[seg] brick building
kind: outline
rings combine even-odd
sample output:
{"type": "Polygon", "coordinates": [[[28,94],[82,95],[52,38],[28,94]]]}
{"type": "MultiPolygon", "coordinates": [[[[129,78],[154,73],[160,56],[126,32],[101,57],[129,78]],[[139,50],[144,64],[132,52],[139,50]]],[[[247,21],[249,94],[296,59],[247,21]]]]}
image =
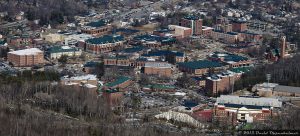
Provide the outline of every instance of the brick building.
{"type": "Polygon", "coordinates": [[[221,63],[207,60],[199,60],[201,61],[196,61],[186,62],[178,63],[178,66],[179,70],[185,72],[196,75],[201,75],[209,73],[211,69],[211,72],[215,71],[219,71],[219,69],[221,69],[223,65],[221,63]]]}
{"type": "Polygon", "coordinates": [[[214,29],[211,33],[210,37],[215,40],[219,40],[226,43],[237,43],[239,39],[239,37],[238,33],[233,32],[229,32],[225,33],[221,31],[215,30],[214,29]]]}
{"type": "Polygon", "coordinates": [[[230,68],[241,67],[246,67],[251,66],[252,63],[253,65],[253,61],[250,60],[246,57],[241,56],[229,53],[221,52],[215,52],[211,54],[208,57],[209,60],[222,62],[223,63],[227,65],[229,65],[230,68]]]}
{"type": "Polygon", "coordinates": [[[247,26],[247,22],[243,21],[236,20],[232,22],[232,31],[237,32],[242,32],[247,30],[248,29],[247,26]]]}
{"type": "Polygon", "coordinates": [[[174,30],[174,37],[176,37],[178,39],[186,38],[192,36],[192,29],[187,27],[180,26],[174,25],[169,25],[169,27],[168,25],[169,29],[174,30]]]}
{"type": "Polygon", "coordinates": [[[104,58],[104,65],[108,65],[119,66],[132,66],[134,65],[132,61],[126,56],[118,56],[114,57],[110,57],[104,58]]]}
{"type": "Polygon", "coordinates": [[[172,65],[166,62],[146,62],[144,68],[143,70],[142,68],[143,73],[144,73],[148,75],[156,75],[160,76],[171,77],[172,75],[172,65]]]}
{"type": "Polygon", "coordinates": [[[169,63],[173,63],[184,62],[185,60],[185,54],[183,52],[179,52],[166,50],[153,50],[155,51],[151,51],[145,54],[143,54],[140,56],[151,59],[155,59],[157,61],[168,61],[169,63]]]}
{"type": "Polygon", "coordinates": [[[117,35],[104,35],[104,36],[97,38],[95,38],[89,39],[84,42],[80,42],[79,45],[82,48],[86,51],[91,52],[97,54],[103,53],[105,52],[109,52],[121,46],[122,46],[125,41],[123,36],[117,35]]]}
{"type": "Polygon", "coordinates": [[[263,40],[263,38],[261,34],[254,33],[252,32],[245,31],[243,32],[238,33],[239,37],[239,41],[256,42],[258,42],[263,40]]]}
{"type": "Polygon", "coordinates": [[[25,45],[29,45],[33,43],[33,42],[32,38],[28,35],[26,34],[22,34],[24,35],[16,36],[11,36],[7,37],[7,41],[8,45],[15,46],[25,45]]]}
{"type": "Polygon", "coordinates": [[[276,96],[285,97],[300,97],[300,87],[286,86],[281,85],[274,83],[262,83],[264,84],[259,84],[255,85],[252,89],[252,91],[257,91],[258,95],[262,97],[278,97],[276,96]]]}
{"type": "Polygon", "coordinates": [[[90,34],[94,36],[101,36],[107,34],[112,30],[112,26],[109,24],[107,24],[104,20],[98,20],[100,21],[91,22],[81,28],[81,32],[83,33],[90,34]]]}
{"type": "Polygon", "coordinates": [[[104,86],[104,88],[113,89],[117,89],[119,91],[126,91],[126,88],[131,85],[133,84],[133,82],[131,78],[123,76],[119,76],[121,77],[116,78],[114,81],[106,83],[104,86]]]}
{"type": "Polygon", "coordinates": [[[151,48],[158,48],[165,45],[169,45],[175,43],[176,41],[176,39],[175,38],[165,37],[155,35],[151,35],[145,34],[147,35],[141,35],[134,37],[132,41],[130,41],[136,44],[138,44],[151,48]]]}
{"type": "Polygon", "coordinates": [[[44,63],[44,55],[43,51],[40,50],[36,48],[32,48],[28,49],[20,50],[9,52],[8,53],[8,61],[14,65],[12,66],[19,67],[26,66],[30,66],[42,64],[44,63]]]}
{"type": "Polygon", "coordinates": [[[213,29],[212,27],[203,26],[202,29],[202,35],[206,37],[211,37],[213,29]]]}
{"type": "Polygon", "coordinates": [[[282,107],[282,101],[281,103],[278,99],[272,98],[268,98],[240,96],[222,95],[221,96],[217,98],[217,102],[215,104],[213,114],[214,121],[218,121],[222,123],[227,123],[227,125],[236,125],[243,122],[246,123],[254,123],[261,122],[265,121],[269,119],[269,117],[278,115],[278,109],[282,107]]]}
{"type": "Polygon", "coordinates": [[[201,35],[202,33],[202,26],[203,20],[196,16],[190,15],[191,16],[187,16],[182,19],[181,20],[179,25],[185,27],[191,28],[192,30],[192,34],[195,35],[201,35]]]}
{"type": "Polygon", "coordinates": [[[121,92],[115,89],[110,89],[106,90],[102,92],[102,96],[106,101],[109,106],[113,107],[120,106],[120,105],[122,101],[124,96],[123,92],[121,92]]]}
{"type": "Polygon", "coordinates": [[[213,96],[215,96],[219,94],[231,92],[233,88],[234,84],[234,82],[240,78],[241,74],[237,74],[232,72],[227,71],[229,72],[223,72],[219,74],[215,74],[206,78],[205,86],[205,90],[210,94],[213,96]]]}

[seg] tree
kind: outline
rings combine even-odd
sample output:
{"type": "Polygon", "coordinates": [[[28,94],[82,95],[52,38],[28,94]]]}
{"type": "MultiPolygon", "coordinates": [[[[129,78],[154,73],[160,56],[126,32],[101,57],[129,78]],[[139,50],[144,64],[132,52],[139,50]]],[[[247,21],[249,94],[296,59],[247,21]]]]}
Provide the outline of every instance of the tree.
{"type": "Polygon", "coordinates": [[[190,87],[192,85],[193,85],[194,82],[193,81],[191,78],[192,77],[189,77],[185,72],[182,77],[177,78],[176,86],[177,84],[179,87],[186,88],[186,89],[190,87]]]}
{"type": "Polygon", "coordinates": [[[58,63],[59,62],[63,65],[65,65],[66,64],[68,60],[68,56],[67,55],[63,55],[58,59],[58,63]]]}

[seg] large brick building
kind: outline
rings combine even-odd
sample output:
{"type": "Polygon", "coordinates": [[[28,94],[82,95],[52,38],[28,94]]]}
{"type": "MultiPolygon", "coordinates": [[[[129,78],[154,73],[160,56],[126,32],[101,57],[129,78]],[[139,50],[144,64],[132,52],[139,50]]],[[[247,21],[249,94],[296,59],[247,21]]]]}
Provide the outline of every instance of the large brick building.
{"type": "Polygon", "coordinates": [[[207,60],[199,60],[201,61],[196,61],[186,62],[178,63],[178,66],[179,70],[185,72],[196,75],[201,75],[209,73],[210,69],[213,72],[218,71],[223,65],[221,63],[207,60]]]}
{"type": "Polygon", "coordinates": [[[252,89],[252,91],[257,91],[258,95],[262,97],[278,97],[276,96],[285,97],[300,97],[300,87],[287,86],[279,85],[275,83],[262,83],[264,84],[259,84],[255,85],[252,89]]]}
{"type": "Polygon", "coordinates": [[[109,52],[123,45],[124,41],[125,41],[123,36],[117,35],[104,35],[104,36],[97,38],[95,38],[89,39],[84,42],[80,42],[79,45],[82,48],[86,51],[91,52],[97,54],[105,52],[109,52]]]}
{"type": "Polygon", "coordinates": [[[110,57],[104,58],[104,65],[120,66],[133,66],[133,64],[130,59],[126,56],[117,56],[115,57],[110,57]]]}
{"type": "Polygon", "coordinates": [[[247,30],[248,29],[247,26],[247,22],[238,20],[236,20],[232,22],[232,31],[237,32],[242,32],[247,30]]]}
{"type": "Polygon", "coordinates": [[[202,26],[203,20],[196,16],[194,16],[190,15],[192,16],[187,16],[182,19],[181,20],[179,25],[185,27],[191,28],[192,30],[192,34],[195,35],[201,35],[202,33],[202,26]]]}
{"type": "Polygon", "coordinates": [[[82,33],[90,34],[94,36],[99,36],[107,34],[112,30],[112,26],[109,24],[108,24],[103,20],[98,20],[100,21],[91,22],[87,24],[88,25],[82,27],[81,30],[82,33]]]}
{"type": "Polygon", "coordinates": [[[215,52],[211,54],[208,57],[209,60],[222,62],[223,63],[229,65],[230,68],[241,67],[247,67],[251,65],[252,63],[253,65],[253,61],[250,60],[246,57],[241,56],[229,53],[221,52],[215,52]]]}
{"type": "Polygon", "coordinates": [[[187,27],[180,26],[174,25],[169,25],[169,27],[168,25],[169,29],[174,30],[174,32],[173,36],[177,38],[177,39],[186,38],[192,36],[192,29],[187,27]]]}
{"type": "Polygon", "coordinates": [[[211,76],[207,77],[205,84],[205,88],[207,92],[213,96],[215,96],[222,93],[231,92],[233,88],[234,84],[234,82],[240,78],[241,74],[237,74],[232,72],[223,72],[219,74],[215,74],[211,76]]]}
{"type": "Polygon", "coordinates": [[[44,55],[43,51],[40,50],[36,48],[31,48],[29,49],[20,50],[9,52],[8,53],[8,61],[14,65],[12,66],[18,67],[27,66],[31,66],[41,64],[45,63],[44,62],[44,55]]]}
{"type": "Polygon", "coordinates": [[[171,77],[172,75],[172,65],[166,62],[146,62],[144,67],[143,72],[144,73],[148,75],[156,75],[160,76],[171,77]]]}
{"type": "Polygon", "coordinates": [[[211,34],[210,35],[211,38],[215,40],[219,40],[226,43],[237,43],[239,39],[239,37],[238,33],[233,32],[229,32],[225,33],[221,31],[216,30],[212,30],[211,34]]]}
{"type": "Polygon", "coordinates": [[[246,123],[254,123],[261,122],[265,121],[269,119],[269,117],[278,115],[277,109],[281,108],[282,106],[282,101],[281,103],[278,99],[272,98],[264,98],[258,97],[242,96],[220,95],[222,96],[218,97],[213,110],[213,114],[214,120],[219,122],[222,123],[229,123],[226,125],[236,125],[243,122],[246,123]]]}
{"type": "Polygon", "coordinates": [[[131,42],[135,43],[133,44],[138,44],[151,48],[158,48],[165,45],[169,45],[175,43],[176,41],[176,39],[175,38],[165,37],[155,35],[151,35],[145,34],[147,35],[139,35],[133,38],[133,40],[131,42]]]}
{"type": "Polygon", "coordinates": [[[185,60],[185,54],[182,52],[171,51],[165,50],[153,50],[155,51],[151,51],[145,54],[143,54],[140,56],[151,59],[155,59],[157,61],[168,61],[169,63],[173,63],[184,62],[185,60]]]}

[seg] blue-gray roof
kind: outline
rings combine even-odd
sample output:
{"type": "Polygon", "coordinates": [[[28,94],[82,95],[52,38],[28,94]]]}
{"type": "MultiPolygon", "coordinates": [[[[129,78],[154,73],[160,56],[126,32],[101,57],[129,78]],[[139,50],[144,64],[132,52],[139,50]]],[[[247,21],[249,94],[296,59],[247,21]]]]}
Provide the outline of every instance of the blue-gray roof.
{"type": "Polygon", "coordinates": [[[99,62],[89,61],[91,62],[87,62],[84,66],[85,67],[95,67],[99,64],[101,64],[99,62]]]}
{"type": "Polygon", "coordinates": [[[180,52],[171,51],[165,50],[160,50],[158,51],[150,51],[150,52],[146,54],[142,54],[142,56],[148,57],[153,56],[161,56],[174,55],[179,57],[183,57],[184,55],[184,53],[180,52]]]}
{"type": "Polygon", "coordinates": [[[193,15],[187,15],[189,16],[185,16],[184,19],[193,20],[199,20],[201,18],[199,16],[193,15]]]}
{"type": "Polygon", "coordinates": [[[201,61],[196,61],[186,62],[178,63],[178,65],[184,67],[192,69],[200,69],[209,68],[220,67],[224,66],[220,63],[215,61],[203,60],[199,60],[201,61]]]}
{"type": "Polygon", "coordinates": [[[113,43],[121,41],[124,41],[124,37],[119,35],[112,35],[114,36],[110,35],[105,35],[103,36],[98,38],[94,38],[86,40],[87,43],[94,44],[100,44],[113,43]]]}
{"type": "Polygon", "coordinates": [[[120,32],[129,33],[133,33],[131,34],[139,32],[141,30],[132,29],[124,28],[123,28],[116,29],[116,32],[120,32]]]}
{"type": "Polygon", "coordinates": [[[133,53],[141,51],[145,49],[145,47],[143,46],[135,46],[137,47],[127,48],[125,49],[121,52],[128,53],[133,53]]]}

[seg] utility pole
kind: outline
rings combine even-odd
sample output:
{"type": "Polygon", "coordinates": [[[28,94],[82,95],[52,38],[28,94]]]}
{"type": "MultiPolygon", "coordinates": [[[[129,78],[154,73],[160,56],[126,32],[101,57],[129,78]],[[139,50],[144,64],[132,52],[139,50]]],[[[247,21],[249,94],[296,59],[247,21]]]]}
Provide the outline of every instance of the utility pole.
{"type": "Polygon", "coordinates": [[[271,78],[271,74],[266,74],[266,78],[268,82],[267,81],[267,86],[269,86],[269,82],[271,78]]]}

